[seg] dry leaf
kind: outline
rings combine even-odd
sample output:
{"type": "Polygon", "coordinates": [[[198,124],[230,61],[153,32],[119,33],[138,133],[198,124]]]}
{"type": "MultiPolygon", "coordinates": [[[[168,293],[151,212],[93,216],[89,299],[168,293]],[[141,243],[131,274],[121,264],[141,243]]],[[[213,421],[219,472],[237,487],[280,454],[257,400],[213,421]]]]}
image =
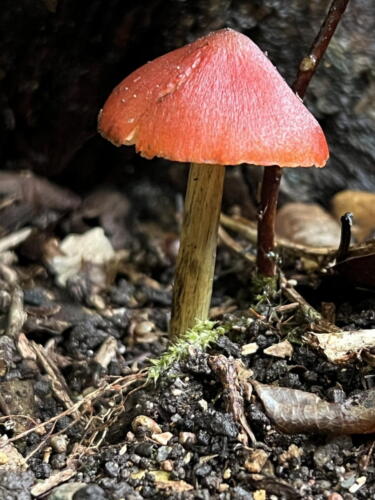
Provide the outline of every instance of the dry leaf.
{"type": "Polygon", "coordinates": [[[175,493],[180,493],[193,490],[193,486],[186,482],[182,480],[176,480],[160,481],[156,480],[155,483],[156,488],[161,489],[170,489],[175,493]]]}
{"type": "Polygon", "coordinates": [[[315,204],[295,203],[287,203],[278,211],[276,222],[276,232],[278,237],[281,237],[297,243],[314,247],[325,247],[338,246],[340,241],[340,226],[334,218],[319,205],[315,204]]]}
{"type": "Polygon", "coordinates": [[[309,332],[305,337],[309,343],[323,351],[330,362],[338,364],[345,363],[362,356],[365,352],[375,348],[375,329],[366,329],[368,330],[346,331],[330,333],[319,333],[309,332]]]}
{"type": "Polygon", "coordinates": [[[260,383],[256,381],[252,381],[253,386],[265,409],[267,414],[281,431],[288,433],[305,433],[309,432],[320,433],[347,434],[367,434],[375,432],[375,390],[364,391],[347,400],[343,403],[331,403],[323,400],[314,394],[299,390],[279,387],[260,383]]]}
{"type": "Polygon", "coordinates": [[[78,274],[86,263],[90,263],[96,265],[101,266],[111,261],[114,257],[115,253],[110,242],[104,233],[102,228],[96,227],[81,235],[73,234],[65,238],[59,245],[59,255],[57,252],[54,256],[47,258],[49,266],[56,275],[56,281],[61,286],[65,286],[68,279],[78,274]]]}
{"type": "Polygon", "coordinates": [[[263,350],[264,353],[268,355],[276,357],[281,358],[291,357],[293,353],[293,347],[291,343],[287,340],[285,340],[279,343],[275,344],[274,344],[263,350]]]}

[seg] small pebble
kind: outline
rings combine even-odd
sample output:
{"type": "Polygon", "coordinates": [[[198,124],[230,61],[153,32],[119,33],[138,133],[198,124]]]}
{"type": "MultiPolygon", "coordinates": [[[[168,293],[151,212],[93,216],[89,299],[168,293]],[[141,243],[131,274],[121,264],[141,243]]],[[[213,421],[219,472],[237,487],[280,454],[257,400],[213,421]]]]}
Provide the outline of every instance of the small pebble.
{"type": "Polygon", "coordinates": [[[195,434],[191,432],[180,432],[179,437],[179,443],[183,445],[187,444],[191,445],[196,443],[197,439],[195,434]]]}
{"type": "Polygon", "coordinates": [[[53,436],[50,441],[51,446],[55,452],[60,453],[65,453],[67,449],[67,437],[64,435],[60,435],[56,436],[53,436]]]}
{"type": "Polygon", "coordinates": [[[331,493],[328,497],[327,500],[343,500],[343,498],[339,493],[333,492],[335,493],[331,493]]]}
{"type": "Polygon", "coordinates": [[[152,434],[151,438],[159,444],[163,445],[167,445],[173,436],[173,434],[169,432],[159,433],[161,434],[156,433],[152,434]]]}
{"type": "Polygon", "coordinates": [[[254,500],[266,500],[266,490],[262,489],[261,489],[253,492],[253,496],[254,500]]]}
{"type": "Polygon", "coordinates": [[[142,428],[144,429],[151,434],[158,434],[162,433],[162,429],[160,427],[154,420],[147,416],[143,415],[138,415],[132,422],[131,427],[132,425],[132,430],[136,433],[142,428]]]}
{"type": "Polygon", "coordinates": [[[157,450],[156,459],[158,462],[162,462],[166,460],[169,456],[172,450],[172,448],[168,446],[162,446],[157,450]]]}
{"type": "Polygon", "coordinates": [[[360,476],[362,477],[357,478],[355,484],[354,484],[349,488],[349,492],[351,493],[355,493],[365,484],[367,479],[365,476],[360,476]]]}
{"type": "Polygon", "coordinates": [[[299,459],[303,454],[303,449],[298,447],[294,444],[291,444],[288,449],[288,450],[280,454],[281,455],[277,458],[280,464],[284,464],[290,460],[293,459],[299,459]]]}
{"type": "MultiPolygon", "coordinates": [[[[70,482],[72,483],[63,484],[58,486],[51,491],[48,496],[48,500],[70,500],[76,498],[75,493],[79,491],[86,486],[84,482],[70,482]]],[[[85,497],[88,499],[89,500],[89,497],[85,497]]]]}
{"type": "Polygon", "coordinates": [[[269,455],[263,450],[261,449],[256,449],[251,452],[245,461],[244,466],[247,471],[253,473],[260,473],[263,468],[267,460],[269,455]]]}
{"type": "Polygon", "coordinates": [[[142,321],[135,326],[134,332],[138,337],[138,335],[141,336],[146,335],[153,331],[155,327],[154,323],[151,322],[146,320],[147,321],[142,321]]]}
{"type": "Polygon", "coordinates": [[[161,469],[167,472],[171,472],[173,469],[173,461],[169,460],[165,460],[159,465],[161,465],[161,469]]]}
{"type": "Polygon", "coordinates": [[[202,399],[201,398],[198,402],[199,406],[201,407],[203,411],[207,411],[208,407],[208,402],[206,400],[202,399]]]}
{"type": "Polygon", "coordinates": [[[241,351],[241,355],[243,356],[247,356],[253,354],[257,351],[259,347],[257,343],[255,342],[254,342],[242,346],[241,351]]]}
{"type": "Polygon", "coordinates": [[[231,470],[232,469],[228,468],[223,471],[223,479],[227,480],[228,479],[231,477],[231,470]]]}
{"type": "Polygon", "coordinates": [[[119,465],[115,462],[113,461],[109,461],[105,463],[104,468],[107,474],[112,477],[117,477],[119,473],[119,465]]]}
{"type": "Polygon", "coordinates": [[[227,490],[228,492],[229,486],[227,483],[220,483],[218,487],[218,491],[222,493],[226,492],[227,490]]]}
{"type": "Polygon", "coordinates": [[[129,442],[133,442],[135,438],[135,436],[133,432],[129,431],[128,431],[126,435],[126,441],[129,442]]]}

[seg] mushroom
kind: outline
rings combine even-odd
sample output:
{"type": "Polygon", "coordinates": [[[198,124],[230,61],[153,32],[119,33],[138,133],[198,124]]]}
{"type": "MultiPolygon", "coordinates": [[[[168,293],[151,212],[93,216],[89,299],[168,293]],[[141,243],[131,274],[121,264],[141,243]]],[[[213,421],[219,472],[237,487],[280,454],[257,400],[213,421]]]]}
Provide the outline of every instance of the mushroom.
{"type": "Polygon", "coordinates": [[[137,152],[150,159],[156,156],[179,162],[191,162],[186,195],[184,219],[175,274],[170,332],[171,337],[178,337],[200,320],[207,319],[211,299],[216,253],[218,227],[225,170],[223,166],[249,163],[258,165],[301,166],[324,166],[328,155],[327,143],[319,124],[289,87],[262,51],[246,36],[230,29],[222,29],[166,54],[144,65],[125,78],[111,93],[99,115],[99,133],[116,145],[135,145],[137,152]]]}

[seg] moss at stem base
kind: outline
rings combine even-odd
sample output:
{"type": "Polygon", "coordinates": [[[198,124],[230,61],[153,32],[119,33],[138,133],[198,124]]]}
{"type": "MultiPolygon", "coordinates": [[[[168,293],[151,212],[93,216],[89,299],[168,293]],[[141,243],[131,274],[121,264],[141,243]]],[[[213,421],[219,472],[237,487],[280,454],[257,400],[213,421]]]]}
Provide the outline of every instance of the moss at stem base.
{"type": "Polygon", "coordinates": [[[149,368],[148,375],[148,381],[152,381],[156,382],[164,372],[170,368],[174,363],[185,357],[187,357],[191,348],[198,349],[203,351],[212,343],[216,341],[219,336],[224,334],[231,328],[228,326],[216,326],[217,322],[206,320],[202,321],[198,321],[194,327],[188,330],[175,342],[170,345],[165,353],[160,358],[151,360],[153,366],[149,368]]]}
{"type": "Polygon", "coordinates": [[[253,295],[258,297],[258,300],[265,297],[269,297],[272,298],[278,290],[278,277],[274,276],[272,277],[264,276],[260,274],[256,274],[253,278],[251,285],[251,291],[253,295]]]}

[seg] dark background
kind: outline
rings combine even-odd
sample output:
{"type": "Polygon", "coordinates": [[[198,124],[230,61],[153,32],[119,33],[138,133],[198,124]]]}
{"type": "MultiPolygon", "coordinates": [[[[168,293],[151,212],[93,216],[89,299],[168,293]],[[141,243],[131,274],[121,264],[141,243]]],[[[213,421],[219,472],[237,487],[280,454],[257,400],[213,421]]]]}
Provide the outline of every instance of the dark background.
{"type": "MultiPolygon", "coordinates": [[[[132,147],[117,149],[99,137],[96,131],[97,114],[105,99],[115,85],[131,71],[147,61],[221,27],[228,26],[247,34],[265,51],[289,83],[293,82],[299,61],[307,53],[329,5],[329,0],[109,0],[2,0],[0,10],[0,168],[5,169],[30,169],[80,191],[86,191],[119,175],[125,183],[131,178],[150,176],[153,182],[175,182],[175,175],[169,175],[171,166],[163,160],[146,161],[136,156],[132,147]]],[[[341,24],[316,75],[309,88],[305,102],[319,120],[327,135],[331,151],[331,158],[326,169],[288,169],[283,185],[284,199],[317,200],[325,204],[335,192],[347,188],[370,190],[375,189],[375,6],[372,0],[352,0],[341,24]]]]}

